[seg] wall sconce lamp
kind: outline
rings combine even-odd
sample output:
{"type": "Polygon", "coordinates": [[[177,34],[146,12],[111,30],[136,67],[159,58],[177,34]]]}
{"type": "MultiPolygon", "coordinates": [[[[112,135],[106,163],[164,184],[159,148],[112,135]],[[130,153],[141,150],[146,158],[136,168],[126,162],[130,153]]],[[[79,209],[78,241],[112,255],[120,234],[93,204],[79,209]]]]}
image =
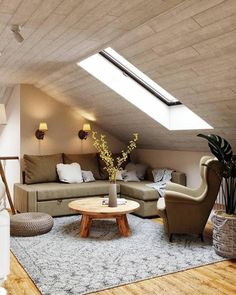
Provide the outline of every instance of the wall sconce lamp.
{"type": "Polygon", "coordinates": [[[83,139],[86,140],[89,134],[89,131],[91,131],[91,128],[89,123],[85,123],[84,122],[83,127],[78,133],[78,136],[82,141],[83,139]]]}
{"type": "Polygon", "coordinates": [[[45,132],[48,131],[47,123],[46,122],[42,122],[39,124],[39,128],[36,130],[35,135],[38,140],[43,140],[44,138],[45,132]]]}

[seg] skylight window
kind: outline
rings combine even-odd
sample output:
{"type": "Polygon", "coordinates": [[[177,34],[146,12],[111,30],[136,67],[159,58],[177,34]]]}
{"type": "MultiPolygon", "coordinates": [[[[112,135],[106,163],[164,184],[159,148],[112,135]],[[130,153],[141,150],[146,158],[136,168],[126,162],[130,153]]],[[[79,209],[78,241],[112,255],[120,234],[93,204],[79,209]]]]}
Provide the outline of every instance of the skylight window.
{"type": "Polygon", "coordinates": [[[84,69],[109,87],[138,108],[168,129],[173,130],[207,129],[212,129],[211,126],[188,108],[179,102],[179,100],[173,96],[130,63],[124,58],[111,48],[107,48],[102,51],[78,63],[84,69]]]}
{"type": "Polygon", "coordinates": [[[164,89],[139,70],[111,48],[107,48],[98,53],[101,55],[121,70],[124,74],[128,76],[134,80],[152,94],[165,103],[170,106],[173,105],[181,104],[179,101],[164,89]]]}

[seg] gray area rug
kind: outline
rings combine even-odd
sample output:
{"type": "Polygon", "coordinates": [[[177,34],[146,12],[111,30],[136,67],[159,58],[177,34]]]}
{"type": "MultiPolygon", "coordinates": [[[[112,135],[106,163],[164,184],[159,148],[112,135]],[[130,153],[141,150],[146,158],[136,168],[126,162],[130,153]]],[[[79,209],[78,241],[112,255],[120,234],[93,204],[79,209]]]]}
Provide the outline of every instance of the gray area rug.
{"type": "Polygon", "coordinates": [[[163,230],[163,225],[130,215],[128,217],[133,234],[127,238],[120,238],[115,221],[111,220],[95,220],[92,225],[92,229],[89,238],[83,240],[79,236],[79,216],[62,217],[54,219],[55,223],[51,232],[41,236],[22,238],[11,238],[11,249],[37,286],[44,295],[72,295],[87,294],[91,292],[154,277],[224,260],[214,252],[210,241],[201,242],[199,238],[190,236],[174,236],[174,241],[170,244],[163,230]]]}

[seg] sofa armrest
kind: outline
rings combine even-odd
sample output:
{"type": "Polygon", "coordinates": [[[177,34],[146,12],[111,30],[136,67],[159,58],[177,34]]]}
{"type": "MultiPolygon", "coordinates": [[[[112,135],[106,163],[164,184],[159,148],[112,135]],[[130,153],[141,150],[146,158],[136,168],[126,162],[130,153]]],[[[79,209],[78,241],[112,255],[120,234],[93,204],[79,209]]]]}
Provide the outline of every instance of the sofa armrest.
{"type": "Polygon", "coordinates": [[[186,186],[186,174],[182,172],[177,171],[173,171],[172,174],[172,176],[171,181],[177,184],[180,184],[186,186]]]}
{"type": "Polygon", "coordinates": [[[36,212],[37,210],[37,191],[29,186],[25,184],[16,183],[15,185],[14,183],[14,205],[17,211],[21,212],[27,212],[31,211],[32,212],[36,212]]]}

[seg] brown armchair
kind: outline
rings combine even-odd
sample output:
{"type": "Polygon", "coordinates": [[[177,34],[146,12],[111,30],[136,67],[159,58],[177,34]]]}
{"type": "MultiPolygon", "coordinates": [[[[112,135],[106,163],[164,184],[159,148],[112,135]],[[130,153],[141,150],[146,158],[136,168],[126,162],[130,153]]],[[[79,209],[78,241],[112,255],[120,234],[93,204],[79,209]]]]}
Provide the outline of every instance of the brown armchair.
{"type": "Polygon", "coordinates": [[[213,158],[208,156],[203,156],[200,161],[200,167],[201,183],[198,189],[193,189],[174,183],[168,183],[166,189],[164,197],[159,199],[157,203],[158,214],[163,218],[163,221],[165,230],[169,236],[169,240],[172,241],[173,234],[199,234],[203,241],[203,233],[205,226],[218,194],[221,182],[221,179],[219,175],[221,164],[213,158]]]}

